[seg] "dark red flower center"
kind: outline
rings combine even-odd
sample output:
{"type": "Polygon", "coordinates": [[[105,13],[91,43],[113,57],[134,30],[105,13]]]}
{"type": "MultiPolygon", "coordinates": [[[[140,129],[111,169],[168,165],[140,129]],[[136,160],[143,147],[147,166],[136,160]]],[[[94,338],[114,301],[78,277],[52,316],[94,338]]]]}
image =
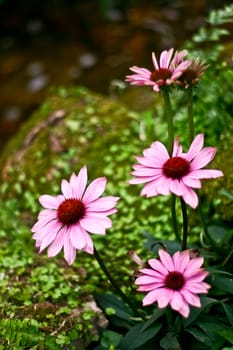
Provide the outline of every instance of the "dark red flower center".
{"type": "Polygon", "coordinates": [[[171,76],[171,71],[169,69],[165,68],[161,68],[158,70],[156,70],[151,73],[151,77],[150,78],[151,80],[156,82],[160,80],[166,81],[165,80],[170,78],[171,76]]]}
{"type": "Polygon", "coordinates": [[[82,201],[78,199],[72,198],[68,199],[67,199],[60,204],[57,210],[57,214],[58,220],[62,223],[66,225],[69,225],[77,223],[80,219],[84,217],[85,213],[85,207],[82,201]]]}
{"type": "Polygon", "coordinates": [[[190,165],[188,161],[180,157],[171,157],[164,163],[163,168],[163,173],[168,177],[174,179],[180,179],[184,176],[188,174],[190,169],[190,165]]]}
{"type": "Polygon", "coordinates": [[[166,277],[165,282],[165,286],[170,289],[175,290],[180,290],[183,286],[185,282],[183,275],[179,272],[173,271],[175,272],[169,272],[169,273],[166,277]]]}
{"type": "Polygon", "coordinates": [[[188,84],[190,84],[198,77],[197,72],[193,69],[189,68],[185,70],[179,79],[179,80],[188,84]]]}

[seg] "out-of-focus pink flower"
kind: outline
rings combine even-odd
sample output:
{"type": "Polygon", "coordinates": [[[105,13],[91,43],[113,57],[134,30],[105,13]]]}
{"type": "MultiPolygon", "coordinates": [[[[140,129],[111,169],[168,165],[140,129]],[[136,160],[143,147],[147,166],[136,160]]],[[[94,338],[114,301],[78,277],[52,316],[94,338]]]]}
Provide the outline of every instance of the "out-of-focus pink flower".
{"type": "Polygon", "coordinates": [[[208,274],[209,273],[201,268],[205,259],[201,257],[190,259],[189,251],[188,250],[181,252],[177,251],[172,257],[165,250],[159,249],[159,255],[160,259],[150,259],[148,262],[150,268],[144,268],[139,270],[141,275],[136,279],[135,284],[139,286],[138,291],[147,293],[143,300],[143,306],[150,305],[157,302],[159,308],[164,308],[169,305],[184,317],[188,317],[190,312],[190,305],[197,307],[201,307],[200,299],[198,294],[207,293],[210,285],[204,282],[203,281],[208,274]]]}
{"type": "Polygon", "coordinates": [[[160,58],[158,63],[156,56],[154,52],[152,54],[152,60],[154,69],[151,71],[145,68],[134,66],[129,68],[134,74],[126,76],[126,81],[133,85],[147,85],[152,86],[153,90],[157,92],[160,91],[160,87],[166,85],[170,85],[176,81],[182,74],[185,69],[191,64],[191,60],[184,60],[184,58],[188,53],[185,49],[180,52],[174,52],[172,47],[169,51],[165,50],[161,53],[160,58]]]}
{"type": "Polygon", "coordinates": [[[172,156],[170,156],[164,145],[160,142],[156,141],[147,149],[143,150],[143,157],[136,156],[135,159],[140,163],[133,166],[134,171],[131,174],[136,177],[128,182],[134,184],[146,183],[140,194],[149,197],[156,196],[160,194],[165,195],[172,193],[183,198],[184,201],[193,208],[196,208],[198,204],[198,197],[193,188],[201,188],[201,183],[200,179],[206,179],[215,178],[223,176],[223,171],[211,169],[203,169],[214,157],[217,149],[213,147],[207,147],[203,148],[204,138],[204,134],[199,134],[194,139],[187,153],[183,153],[182,147],[177,137],[174,142],[172,156]]]}
{"type": "Polygon", "coordinates": [[[187,88],[197,83],[200,79],[203,74],[208,67],[210,65],[206,65],[202,62],[201,62],[199,58],[197,58],[185,69],[179,78],[175,83],[179,86],[183,86],[183,87],[187,88]]]}
{"type": "Polygon", "coordinates": [[[44,209],[39,213],[38,220],[32,228],[33,237],[36,241],[36,246],[40,248],[40,252],[49,246],[48,251],[48,256],[51,257],[56,255],[64,248],[64,258],[70,266],[74,262],[76,255],[76,250],[82,250],[90,254],[94,252],[93,242],[88,232],[104,235],[106,229],[111,228],[112,222],[107,216],[116,212],[115,206],[119,198],[110,196],[99,198],[104,192],[106,185],[106,177],[98,178],[91,182],[87,188],[87,169],[85,165],[79,172],[78,175],[72,174],[69,182],[63,179],[61,185],[61,190],[62,194],[57,196],[44,195],[40,196],[39,200],[44,209]]]}

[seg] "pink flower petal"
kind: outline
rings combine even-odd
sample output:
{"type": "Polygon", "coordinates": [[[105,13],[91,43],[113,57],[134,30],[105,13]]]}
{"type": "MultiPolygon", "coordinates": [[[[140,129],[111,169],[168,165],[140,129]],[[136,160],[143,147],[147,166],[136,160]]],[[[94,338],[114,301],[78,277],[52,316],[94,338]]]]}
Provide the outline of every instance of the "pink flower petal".
{"type": "Polygon", "coordinates": [[[181,292],[181,294],[187,303],[188,304],[192,305],[196,307],[201,307],[200,298],[196,295],[192,293],[191,294],[188,290],[182,289],[181,292]]]}
{"type": "Polygon", "coordinates": [[[178,311],[184,318],[188,318],[189,317],[190,309],[188,303],[187,304],[184,300],[179,310],[178,311]]]}
{"type": "Polygon", "coordinates": [[[73,192],[72,188],[70,184],[67,180],[63,179],[61,185],[61,189],[63,194],[65,198],[65,199],[70,198],[74,197],[73,196],[73,192]]]}
{"type": "Polygon", "coordinates": [[[152,56],[152,60],[155,70],[159,70],[159,66],[157,61],[155,53],[153,51],[152,56]]]}
{"type": "Polygon", "coordinates": [[[87,211],[103,212],[107,211],[115,207],[115,206],[117,202],[120,198],[119,197],[107,196],[109,197],[104,197],[96,199],[96,200],[91,202],[86,205],[86,208],[89,210],[87,211]]]}
{"type": "Polygon", "coordinates": [[[82,228],[83,228],[89,232],[93,233],[98,234],[104,235],[106,230],[107,229],[112,227],[112,221],[107,217],[102,216],[102,217],[99,215],[89,214],[84,217],[84,218],[80,220],[80,224],[82,228]]]}
{"type": "Polygon", "coordinates": [[[158,295],[159,293],[159,289],[155,289],[157,290],[154,290],[150,292],[144,297],[143,302],[143,306],[150,305],[156,302],[157,300],[158,295]]]}
{"type": "Polygon", "coordinates": [[[190,258],[188,250],[187,250],[180,252],[176,252],[173,257],[174,266],[174,270],[177,271],[178,271],[183,274],[190,260],[190,258]]]}
{"type": "Polygon", "coordinates": [[[71,225],[70,228],[69,232],[70,240],[71,244],[72,242],[73,247],[79,250],[81,250],[85,247],[86,243],[85,235],[83,233],[83,228],[78,224],[75,225],[71,225]]]}
{"type": "Polygon", "coordinates": [[[174,291],[170,289],[165,288],[161,288],[159,289],[160,293],[159,293],[157,298],[158,306],[159,308],[163,308],[167,306],[171,301],[173,297],[174,291]]]}
{"type": "Polygon", "coordinates": [[[198,271],[203,264],[204,260],[204,258],[202,257],[198,257],[194,259],[191,259],[187,265],[185,271],[184,269],[184,273],[185,277],[190,277],[193,273],[198,271]]]}
{"type": "Polygon", "coordinates": [[[81,199],[85,190],[87,183],[87,167],[85,166],[83,166],[80,170],[75,181],[74,180],[73,182],[71,178],[71,183],[73,193],[76,195],[76,198],[81,199]]]}
{"type": "Polygon", "coordinates": [[[173,54],[174,49],[172,47],[171,49],[167,51],[165,50],[161,53],[160,58],[160,68],[168,68],[170,64],[171,59],[173,54]]]}
{"type": "Polygon", "coordinates": [[[76,255],[76,250],[73,246],[70,240],[69,233],[68,231],[64,237],[64,257],[68,264],[71,265],[72,265],[75,259],[76,255]]]}
{"type": "Polygon", "coordinates": [[[207,148],[203,148],[196,156],[191,163],[191,170],[194,170],[199,169],[207,165],[214,157],[216,152],[216,148],[212,147],[205,147],[207,148]]]}
{"type": "Polygon", "coordinates": [[[196,170],[193,170],[190,175],[193,179],[207,179],[216,178],[224,176],[223,172],[219,170],[209,169],[200,169],[196,170]]]}
{"type": "Polygon", "coordinates": [[[85,231],[84,232],[86,242],[86,246],[82,249],[89,254],[93,255],[94,253],[94,248],[93,241],[89,234],[85,231]]]}
{"type": "Polygon", "coordinates": [[[48,209],[57,209],[59,205],[62,201],[62,200],[61,196],[53,197],[55,196],[45,195],[41,195],[39,199],[40,204],[44,207],[48,209]]]}
{"type": "Polygon", "coordinates": [[[160,258],[160,260],[163,265],[166,269],[166,270],[170,272],[170,271],[174,271],[174,265],[172,257],[164,250],[163,249],[159,249],[158,253],[160,258]]]}
{"type": "Polygon", "coordinates": [[[151,291],[159,288],[164,287],[164,282],[155,282],[150,284],[140,285],[137,290],[137,291],[144,292],[151,291]]]}
{"type": "Polygon", "coordinates": [[[201,183],[199,179],[194,179],[192,176],[192,172],[191,174],[183,177],[182,180],[182,181],[186,186],[194,188],[201,188],[201,183]]]}
{"type": "Polygon", "coordinates": [[[186,186],[186,188],[184,185],[184,190],[182,196],[185,202],[189,205],[194,209],[197,207],[198,203],[198,197],[196,193],[190,188],[186,186]]]}
{"type": "Polygon", "coordinates": [[[187,153],[186,158],[189,162],[190,161],[196,157],[201,150],[203,146],[204,142],[204,135],[202,134],[198,134],[194,139],[190,146],[190,147],[187,153]]]}
{"type": "Polygon", "coordinates": [[[65,228],[63,227],[57,234],[56,238],[54,240],[51,244],[48,249],[48,257],[53,257],[57,255],[61,250],[63,246],[64,242],[64,235],[66,230],[66,226],[65,228]]]}
{"type": "Polygon", "coordinates": [[[141,275],[143,276],[139,276],[135,281],[135,284],[138,285],[145,285],[158,282],[161,283],[161,277],[159,278],[153,276],[145,275],[141,275]]]}
{"type": "Polygon", "coordinates": [[[149,259],[148,262],[151,267],[156,271],[157,271],[166,277],[168,273],[168,271],[161,262],[157,259],[149,259]]]}
{"type": "Polygon", "coordinates": [[[101,196],[105,189],[107,180],[106,179],[105,177],[101,177],[94,180],[93,180],[87,188],[83,197],[83,200],[84,204],[87,204],[95,200],[99,197],[101,196]]]}

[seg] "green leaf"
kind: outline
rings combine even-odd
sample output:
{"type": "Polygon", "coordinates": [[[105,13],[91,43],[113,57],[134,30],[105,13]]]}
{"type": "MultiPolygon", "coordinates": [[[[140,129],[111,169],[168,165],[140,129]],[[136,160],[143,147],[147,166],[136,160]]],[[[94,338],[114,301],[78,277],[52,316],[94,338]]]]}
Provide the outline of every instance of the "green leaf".
{"type": "Polygon", "coordinates": [[[230,322],[231,326],[233,326],[233,308],[232,306],[225,303],[222,303],[222,305],[223,307],[229,322],[230,322]]]}
{"type": "Polygon", "coordinates": [[[101,347],[102,345],[104,349],[109,349],[110,346],[114,345],[115,347],[120,343],[122,336],[122,335],[116,332],[109,330],[105,330],[102,335],[101,338],[101,347]]]}
{"type": "Polygon", "coordinates": [[[152,324],[148,329],[147,327],[144,331],[145,326],[145,322],[141,322],[130,329],[126,334],[122,340],[120,344],[120,349],[123,350],[132,350],[137,349],[142,345],[146,344],[149,340],[153,339],[162,327],[162,323],[158,324],[152,324]]]}
{"type": "Polygon", "coordinates": [[[173,333],[167,333],[166,336],[161,339],[160,344],[161,347],[166,350],[176,350],[180,349],[180,345],[176,337],[173,333]]]}
{"type": "Polygon", "coordinates": [[[146,331],[144,330],[150,326],[150,325],[156,323],[154,322],[165,314],[165,311],[160,309],[156,309],[152,316],[146,321],[142,330],[142,331],[146,331]]]}
{"type": "Polygon", "coordinates": [[[212,343],[210,340],[202,330],[195,328],[190,328],[186,330],[189,333],[195,338],[199,341],[203,343],[207,346],[211,347],[212,343]]]}
{"type": "Polygon", "coordinates": [[[98,304],[102,310],[106,310],[111,308],[115,310],[115,313],[112,315],[107,315],[107,316],[109,320],[112,325],[119,326],[125,328],[129,328],[130,324],[132,324],[132,321],[133,313],[131,309],[121,301],[121,299],[116,296],[116,295],[108,293],[102,294],[97,294],[97,292],[94,296],[98,304]]]}
{"type": "Polygon", "coordinates": [[[229,342],[233,345],[233,328],[229,328],[231,329],[226,329],[220,332],[220,335],[229,342]]]}
{"type": "Polygon", "coordinates": [[[233,294],[233,278],[230,278],[218,277],[214,275],[212,275],[211,281],[211,285],[216,288],[216,292],[219,294],[227,294],[225,293],[233,294]]]}
{"type": "Polygon", "coordinates": [[[217,302],[217,300],[213,298],[205,297],[200,297],[201,303],[201,308],[191,308],[191,312],[189,317],[187,319],[183,319],[183,323],[185,328],[186,328],[192,324],[193,322],[197,320],[197,319],[200,315],[207,307],[208,306],[217,302]]]}

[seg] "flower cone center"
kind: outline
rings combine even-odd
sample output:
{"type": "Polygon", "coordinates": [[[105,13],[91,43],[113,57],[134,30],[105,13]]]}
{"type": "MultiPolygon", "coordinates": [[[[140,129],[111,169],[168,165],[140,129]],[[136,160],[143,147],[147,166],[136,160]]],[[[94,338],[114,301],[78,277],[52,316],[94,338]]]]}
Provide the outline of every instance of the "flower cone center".
{"type": "Polygon", "coordinates": [[[180,81],[190,84],[197,78],[197,72],[193,69],[189,68],[191,69],[186,69],[183,73],[179,79],[180,81]]]}
{"type": "Polygon", "coordinates": [[[168,177],[174,179],[180,179],[184,176],[188,174],[190,169],[190,165],[188,161],[180,157],[171,157],[164,163],[163,168],[163,173],[168,177]]]}
{"type": "Polygon", "coordinates": [[[83,217],[85,213],[85,209],[84,205],[81,200],[72,198],[71,199],[67,199],[60,204],[57,211],[57,216],[59,221],[66,225],[74,224],[78,222],[83,217]]]}
{"type": "Polygon", "coordinates": [[[151,73],[151,80],[156,82],[160,80],[164,80],[165,82],[165,80],[170,78],[171,76],[171,71],[169,69],[165,68],[161,68],[158,70],[156,70],[151,73]]]}
{"type": "Polygon", "coordinates": [[[169,272],[169,273],[166,277],[165,282],[165,286],[170,289],[175,290],[180,290],[183,286],[185,282],[183,275],[179,272],[173,271],[175,272],[169,272]]]}

